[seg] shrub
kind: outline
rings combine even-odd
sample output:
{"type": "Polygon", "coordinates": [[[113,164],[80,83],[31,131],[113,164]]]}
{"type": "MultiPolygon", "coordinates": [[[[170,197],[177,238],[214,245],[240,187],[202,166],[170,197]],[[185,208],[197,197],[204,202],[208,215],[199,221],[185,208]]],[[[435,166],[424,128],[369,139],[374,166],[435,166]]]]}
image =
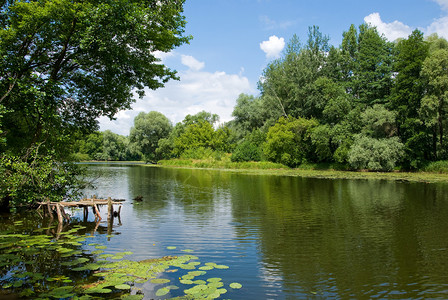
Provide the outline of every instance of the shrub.
{"type": "Polygon", "coordinates": [[[232,162],[236,162],[259,161],[261,160],[261,151],[260,147],[249,141],[244,141],[237,146],[232,154],[231,159],[232,162]]]}
{"type": "Polygon", "coordinates": [[[355,138],[354,143],[350,149],[348,156],[348,160],[352,168],[357,169],[367,169],[377,171],[392,171],[400,158],[404,152],[403,150],[404,146],[397,137],[377,139],[360,135],[355,138]]]}
{"type": "Polygon", "coordinates": [[[270,161],[283,164],[292,167],[298,166],[313,154],[311,139],[311,135],[312,129],[318,125],[318,122],[314,120],[309,120],[302,118],[297,119],[281,117],[277,123],[269,129],[265,143],[263,148],[263,152],[266,158],[270,161]]]}

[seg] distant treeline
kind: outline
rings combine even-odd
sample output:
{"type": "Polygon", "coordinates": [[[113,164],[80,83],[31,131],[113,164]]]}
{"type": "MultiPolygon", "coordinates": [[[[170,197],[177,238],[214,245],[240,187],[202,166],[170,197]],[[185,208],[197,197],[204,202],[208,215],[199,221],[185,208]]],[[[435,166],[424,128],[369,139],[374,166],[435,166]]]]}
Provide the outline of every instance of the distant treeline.
{"type": "Polygon", "coordinates": [[[167,118],[158,112],[141,113],[134,119],[134,125],[128,137],[119,136],[109,131],[92,133],[77,143],[74,156],[80,159],[119,160],[129,160],[142,159],[148,161],[173,158],[218,159],[231,154],[231,161],[271,161],[293,167],[306,163],[334,163],[353,169],[365,169],[390,171],[398,167],[408,170],[421,169],[429,162],[447,159],[448,109],[448,41],[435,35],[426,37],[417,29],[406,39],[390,42],[373,27],[363,24],[357,28],[352,25],[343,35],[342,45],[336,47],[329,45],[329,38],[321,33],[317,27],[310,27],[307,42],[301,43],[296,35],[289,42],[281,58],[273,61],[266,67],[258,84],[260,97],[242,94],[237,99],[232,121],[217,127],[218,115],[203,111],[193,116],[189,115],[181,122],[173,126],[167,118]]]}

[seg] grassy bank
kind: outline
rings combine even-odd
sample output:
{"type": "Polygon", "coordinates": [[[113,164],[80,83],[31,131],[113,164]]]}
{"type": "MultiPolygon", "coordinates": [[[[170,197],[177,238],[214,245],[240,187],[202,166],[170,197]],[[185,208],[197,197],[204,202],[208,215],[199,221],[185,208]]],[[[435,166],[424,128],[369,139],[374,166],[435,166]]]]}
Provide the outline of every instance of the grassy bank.
{"type": "Polygon", "coordinates": [[[239,163],[222,160],[218,161],[213,159],[207,160],[179,159],[174,159],[170,160],[163,160],[159,162],[159,166],[166,167],[195,168],[227,170],[240,173],[251,174],[289,176],[293,176],[313,178],[342,179],[362,179],[391,180],[405,182],[423,182],[427,183],[442,182],[448,182],[448,173],[441,173],[441,169],[429,172],[430,168],[425,169],[425,171],[415,172],[374,172],[341,170],[343,166],[328,164],[312,164],[304,165],[298,168],[294,169],[289,168],[283,165],[267,162],[243,162],[239,163]]]}

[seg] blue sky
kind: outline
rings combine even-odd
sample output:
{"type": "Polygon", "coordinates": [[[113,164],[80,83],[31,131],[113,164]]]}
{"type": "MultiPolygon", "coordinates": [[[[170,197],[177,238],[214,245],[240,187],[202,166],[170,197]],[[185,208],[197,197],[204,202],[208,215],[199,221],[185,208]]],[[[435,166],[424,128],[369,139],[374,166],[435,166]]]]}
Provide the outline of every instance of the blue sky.
{"type": "Polygon", "coordinates": [[[336,46],[340,45],[343,33],[353,24],[357,26],[365,22],[373,25],[391,41],[401,37],[407,37],[416,27],[428,35],[433,33],[448,38],[448,0],[388,0],[364,1],[344,0],[340,1],[320,0],[311,1],[289,0],[185,0],[184,13],[187,21],[186,34],[194,36],[189,45],[184,45],[168,53],[157,54],[167,66],[178,71],[181,81],[171,81],[163,88],[156,91],[148,91],[144,99],[137,99],[131,110],[118,112],[116,121],[110,121],[106,118],[100,118],[100,130],[109,130],[124,135],[128,135],[135,116],[140,112],[159,111],[168,117],[174,124],[182,120],[188,114],[194,114],[202,110],[218,114],[221,122],[229,121],[238,95],[242,93],[258,95],[257,82],[264,69],[270,61],[280,56],[283,48],[295,33],[303,43],[307,40],[308,26],[318,25],[322,33],[330,36],[330,43],[336,46]]]}

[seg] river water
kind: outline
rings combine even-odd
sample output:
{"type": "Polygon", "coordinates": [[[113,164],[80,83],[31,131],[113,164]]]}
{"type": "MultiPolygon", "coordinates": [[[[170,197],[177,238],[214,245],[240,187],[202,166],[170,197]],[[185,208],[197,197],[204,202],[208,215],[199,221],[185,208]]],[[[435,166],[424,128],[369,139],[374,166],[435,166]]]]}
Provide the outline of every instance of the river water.
{"type": "MultiPolygon", "coordinates": [[[[216,270],[211,275],[221,277],[225,283],[240,282],[244,288],[229,291],[223,298],[230,299],[274,299],[331,298],[336,299],[359,298],[448,298],[448,184],[403,183],[381,180],[332,180],[277,176],[247,175],[230,171],[161,168],[138,165],[92,164],[87,166],[91,177],[96,179],[96,190],[85,191],[87,196],[108,197],[126,199],[121,214],[121,224],[114,223],[114,237],[99,236],[110,251],[132,251],[131,259],[139,260],[161,256],[182,254],[181,249],[192,249],[201,260],[227,265],[228,270],[216,270]],[[131,200],[138,196],[144,197],[142,202],[131,200]],[[168,251],[167,247],[178,247],[168,251]]],[[[149,285],[144,289],[146,299],[155,298],[153,288],[149,285]]]]}

